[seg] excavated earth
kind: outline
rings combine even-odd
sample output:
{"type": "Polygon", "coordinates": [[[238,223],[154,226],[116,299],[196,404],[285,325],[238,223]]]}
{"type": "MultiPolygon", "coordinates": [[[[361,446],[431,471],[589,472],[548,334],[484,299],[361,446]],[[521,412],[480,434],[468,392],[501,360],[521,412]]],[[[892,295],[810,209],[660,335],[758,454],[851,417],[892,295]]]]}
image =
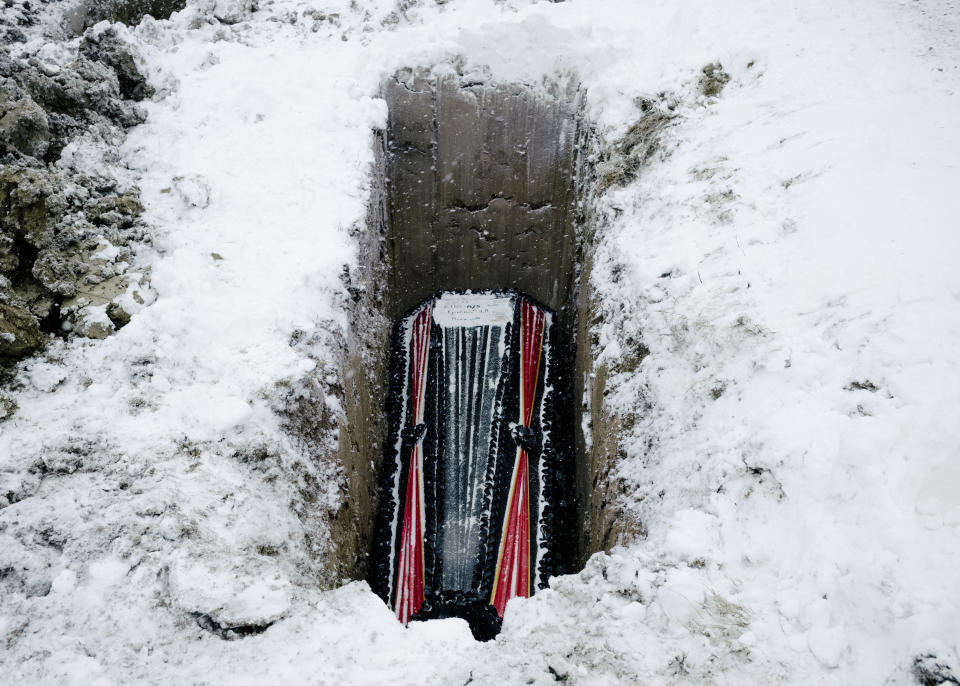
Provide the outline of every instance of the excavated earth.
{"type": "Polygon", "coordinates": [[[131,316],[152,299],[147,273],[132,270],[133,253],[147,238],[139,219],[143,209],[136,186],[107,174],[87,173],[70,163],[82,159],[85,151],[115,149],[122,139],[123,131],[142,122],[146,115],[136,103],[154,94],[139,68],[135,51],[115,26],[85,31],[73,60],[63,65],[17,52],[15,42],[0,49],[0,373],[7,376],[17,361],[44,348],[51,336],[103,338],[129,322],[131,316]]]}

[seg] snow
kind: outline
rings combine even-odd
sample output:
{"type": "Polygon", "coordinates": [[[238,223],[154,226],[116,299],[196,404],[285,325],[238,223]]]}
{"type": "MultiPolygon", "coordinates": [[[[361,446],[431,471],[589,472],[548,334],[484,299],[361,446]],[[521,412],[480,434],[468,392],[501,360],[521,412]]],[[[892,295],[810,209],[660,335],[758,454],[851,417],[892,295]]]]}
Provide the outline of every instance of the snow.
{"type": "Polygon", "coordinates": [[[178,606],[189,612],[198,612],[208,616],[223,627],[251,626],[264,627],[268,626],[289,612],[291,604],[289,580],[277,575],[261,577],[251,575],[237,578],[230,570],[211,569],[206,563],[180,562],[171,569],[171,595],[178,606]]]}
{"type": "Polygon", "coordinates": [[[217,2],[132,29],[158,92],[145,124],[130,132],[118,161],[103,150],[70,144],[61,165],[138,181],[154,238],[135,267],[149,267],[157,299],[107,340],[55,343],[43,357],[24,362],[14,395],[18,411],[0,426],[0,641],[0,672],[9,683],[490,683],[760,683],[908,684],[913,658],[929,653],[960,671],[960,273],[956,269],[960,128],[960,16],[950,0],[765,3],[581,1],[558,4],[461,0],[444,4],[316,2],[217,2]],[[459,58],[501,80],[575,76],[586,86],[588,114],[605,140],[614,142],[641,115],[635,100],[667,93],[678,105],[661,147],[633,183],[607,192],[597,209],[604,222],[592,276],[602,309],[597,359],[610,366],[609,403],[637,418],[617,473],[626,509],[644,521],[647,537],[593,558],[581,574],[562,578],[534,599],[511,601],[498,640],[477,644],[459,619],[402,626],[362,581],[320,591],[329,532],[303,524],[298,484],[304,473],[316,476],[318,509],[337,503],[337,470],[291,441],[278,417],[288,386],[333,358],[331,345],[291,346],[293,333],[340,331],[346,326],[339,275],[356,258],[353,231],[364,226],[371,154],[370,130],[386,121],[378,82],[401,66],[447,64],[459,58]],[[229,624],[273,624],[263,632],[228,642],[200,628],[189,611],[229,624]],[[717,99],[697,94],[701,66],[719,61],[732,79],[717,99]],[[633,372],[617,365],[641,339],[651,352],[633,372]]]}
{"type": "Polygon", "coordinates": [[[51,587],[51,591],[58,594],[68,594],[72,592],[76,586],[77,574],[72,570],[68,569],[64,569],[54,577],[51,587]]]}

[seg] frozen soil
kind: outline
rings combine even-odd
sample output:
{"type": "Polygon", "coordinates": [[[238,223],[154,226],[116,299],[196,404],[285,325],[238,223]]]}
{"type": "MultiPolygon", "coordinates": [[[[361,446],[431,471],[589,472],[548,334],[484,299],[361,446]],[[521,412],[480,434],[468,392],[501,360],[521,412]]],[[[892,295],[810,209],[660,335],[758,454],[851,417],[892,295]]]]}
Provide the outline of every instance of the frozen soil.
{"type": "MultiPolygon", "coordinates": [[[[112,28],[135,48],[145,85],[142,123],[71,152],[70,145],[26,168],[74,182],[83,175],[117,177],[117,188],[138,188],[144,228],[129,265],[149,270],[155,298],[105,339],[53,337],[41,352],[16,362],[3,392],[0,434],[0,673],[9,683],[509,683],[924,684],[956,681],[960,669],[960,461],[960,278],[955,270],[960,59],[958,7],[948,0],[834,3],[818,0],[791,8],[752,0],[637,5],[633,2],[325,2],[198,0],[168,19],[112,28]],[[380,84],[403,68],[457,69],[472,65],[498,81],[530,84],[575,73],[599,142],[595,170],[609,173],[589,208],[596,249],[585,257],[596,316],[580,341],[596,367],[584,397],[592,421],[617,423],[613,459],[598,481],[622,530],[616,546],[530,600],[512,601],[496,641],[475,643],[464,621],[444,620],[401,627],[365,583],[342,578],[336,523],[350,505],[337,428],[354,403],[342,361],[364,287],[356,246],[370,238],[375,131],[387,124],[380,84]]],[[[46,14],[25,24],[10,58],[56,56],[62,69],[78,58],[82,39],[53,34],[46,14]]],[[[105,65],[93,82],[121,93],[114,66],[105,65]]],[[[7,4],[4,16],[22,16],[24,3],[7,4]]]]}
{"type": "MultiPolygon", "coordinates": [[[[54,336],[102,339],[128,323],[132,315],[153,300],[146,265],[134,265],[136,254],[149,243],[140,219],[143,209],[133,177],[118,158],[124,131],[144,121],[146,114],[136,103],[154,94],[138,66],[139,56],[124,26],[103,24],[68,42],[13,42],[0,50],[0,235],[0,374],[9,380],[11,366],[24,357],[42,349],[54,336]]],[[[18,25],[10,5],[3,16],[5,27],[18,25]]],[[[25,15],[38,22],[40,13],[25,15]]]]}

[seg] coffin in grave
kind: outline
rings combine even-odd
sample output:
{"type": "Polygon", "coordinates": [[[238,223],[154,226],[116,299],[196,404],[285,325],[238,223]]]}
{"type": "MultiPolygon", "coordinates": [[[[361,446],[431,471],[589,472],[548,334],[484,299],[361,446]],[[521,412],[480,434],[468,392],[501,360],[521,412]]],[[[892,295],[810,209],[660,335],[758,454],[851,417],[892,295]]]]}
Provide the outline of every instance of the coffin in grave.
{"type": "Polygon", "coordinates": [[[558,402],[554,315],[518,291],[440,292],[400,320],[394,333],[387,435],[372,585],[401,621],[452,616],[467,618],[477,638],[489,638],[496,634],[508,599],[529,596],[561,570],[558,541],[563,525],[569,456],[555,426],[558,402]]]}

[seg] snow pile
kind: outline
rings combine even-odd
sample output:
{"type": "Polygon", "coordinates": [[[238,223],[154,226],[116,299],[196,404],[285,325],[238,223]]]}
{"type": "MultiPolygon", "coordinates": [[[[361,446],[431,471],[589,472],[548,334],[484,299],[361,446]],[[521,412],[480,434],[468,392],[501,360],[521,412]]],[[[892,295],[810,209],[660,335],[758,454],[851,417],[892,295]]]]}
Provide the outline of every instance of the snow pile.
{"type": "MultiPolygon", "coordinates": [[[[957,179],[950,153],[960,142],[950,124],[960,112],[953,90],[958,74],[955,48],[916,17],[902,16],[905,30],[892,31],[881,14],[863,10],[819,23],[815,42],[721,58],[734,77],[718,102],[690,112],[668,133],[670,158],[649,167],[635,186],[607,194],[612,219],[595,273],[607,295],[600,347],[615,369],[633,335],[650,349],[638,372],[614,375],[611,403],[637,420],[620,474],[650,535],[642,548],[698,568],[695,599],[718,588],[750,616],[748,652],[774,657],[794,666],[810,655],[840,683],[877,683],[899,674],[915,655],[933,653],[956,666],[959,606],[952,590],[960,579],[960,473],[956,461],[960,430],[954,419],[958,401],[958,280],[950,264],[960,240],[948,227],[959,206],[950,189],[957,179]]],[[[813,664],[806,676],[791,679],[804,682],[821,678],[813,664]]]]}
{"type": "Polygon", "coordinates": [[[146,20],[131,33],[147,62],[154,95],[146,122],[128,135],[122,158],[137,174],[156,251],[136,256],[150,270],[158,299],[107,340],[61,343],[21,366],[14,413],[0,434],[0,532],[0,670],[10,683],[260,683],[266,678],[296,682],[407,683],[935,683],[960,672],[960,489],[959,278],[951,263],[960,246],[955,232],[960,64],[950,3],[810,2],[791,8],[749,0],[726,3],[410,3],[224,3],[193,3],[166,22],[146,20]],[[338,474],[329,451],[316,454],[284,429],[284,415],[307,379],[325,389],[338,384],[332,363],[344,322],[340,274],[355,258],[354,233],[364,227],[373,129],[385,123],[380,81],[400,67],[454,63],[485,66],[496,79],[531,82],[573,70],[587,88],[590,117],[610,149],[643,116],[638,101],[670,103],[673,115],[634,181],[610,187],[597,203],[601,223],[593,278],[601,313],[595,353],[611,371],[608,400],[628,429],[618,473],[625,509],[641,519],[648,537],[605,555],[531,600],[511,602],[498,640],[478,645],[458,619],[403,628],[362,582],[319,592],[330,547],[326,519],[337,507],[338,474]]]}

